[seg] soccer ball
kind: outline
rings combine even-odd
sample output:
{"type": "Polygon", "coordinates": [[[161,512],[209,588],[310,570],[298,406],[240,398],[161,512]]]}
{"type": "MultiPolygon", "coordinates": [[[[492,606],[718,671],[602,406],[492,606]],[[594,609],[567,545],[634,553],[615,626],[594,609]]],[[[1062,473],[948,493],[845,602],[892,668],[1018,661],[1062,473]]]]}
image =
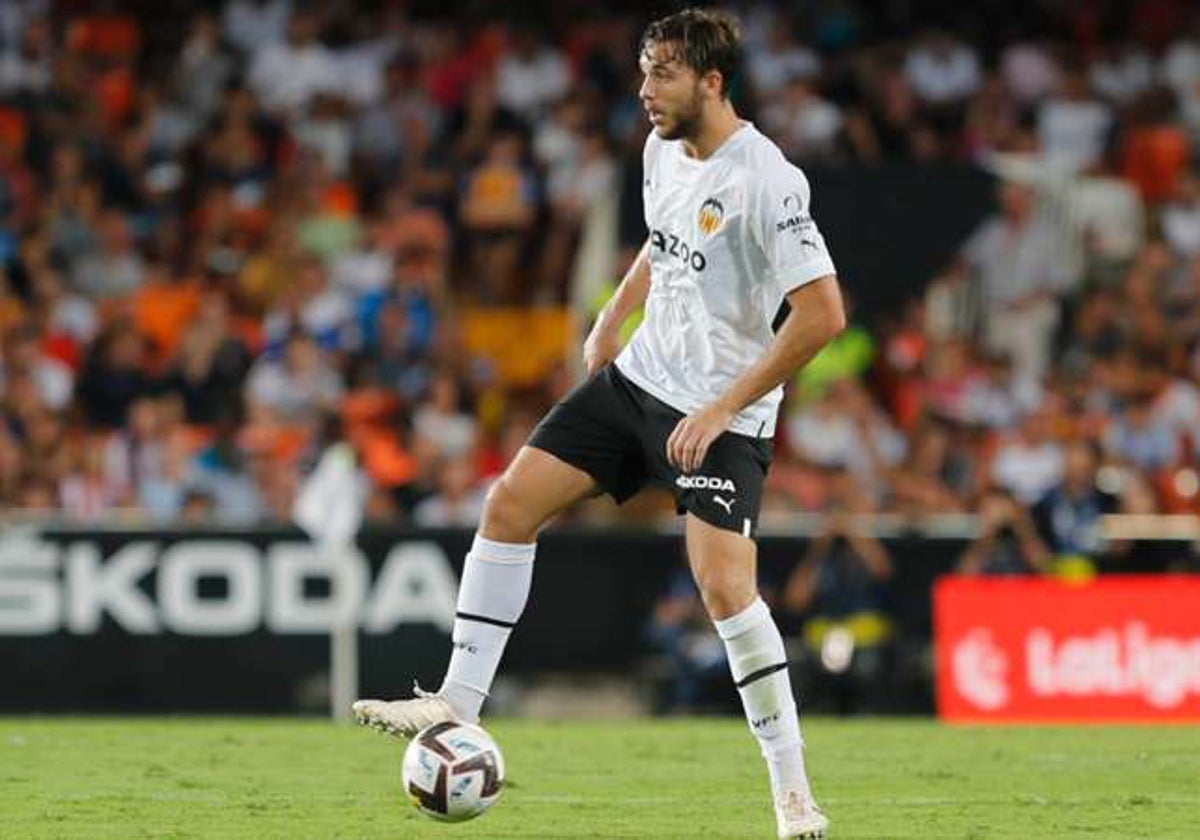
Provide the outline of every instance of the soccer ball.
{"type": "Polygon", "coordinates": [[[402,779],[405,792],[418,811],[436,820],[447,822],[461,822],[475,818],[491,807],[499,799],[505,778],[504,760],[499,748],[489,734],[478,726],[454,722],[443,722],[426,727],[411,741],[405,753],[402,766],[402,779]]]}

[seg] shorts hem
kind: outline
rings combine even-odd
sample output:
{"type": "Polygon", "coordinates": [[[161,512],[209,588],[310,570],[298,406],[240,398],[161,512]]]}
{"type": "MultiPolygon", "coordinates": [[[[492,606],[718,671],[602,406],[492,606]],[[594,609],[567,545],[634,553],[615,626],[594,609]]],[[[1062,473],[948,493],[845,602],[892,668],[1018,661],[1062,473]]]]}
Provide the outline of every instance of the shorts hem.
{"type": "Polygon", "coordinates": [[[530,440],[525,445],[550,455],[566,464],[587,474],[596,484],[601,493],[608,495],[619,505],[636,495],[638,489],[620,489],[612,487],[609,483],[595,473],[593,469],[581,459],[574,459],[566,453],[541,445],[536,441],[530,440]]]}
{"type": "Polygon", "coordinates": [[[728,531],[753,540],[757,530],[757,525],[756,521],[747,517],[743,519],[742,523],[736,525],[727,519],[720,521],[721,517],[701,508],[694,503],[690,505],[683,500],[676,499],[676,511],[681,515],[690,513],[705,523],[722,530],[728,531]]]}

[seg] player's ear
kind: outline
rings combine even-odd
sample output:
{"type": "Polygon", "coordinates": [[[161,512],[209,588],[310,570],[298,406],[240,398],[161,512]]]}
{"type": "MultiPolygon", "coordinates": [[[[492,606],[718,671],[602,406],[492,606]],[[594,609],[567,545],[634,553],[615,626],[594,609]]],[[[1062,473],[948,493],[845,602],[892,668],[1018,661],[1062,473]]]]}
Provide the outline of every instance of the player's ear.
{"type": "Polygon", "coordinates": [[[700,78],[701,83],[704,87],[714,98],[718,99],[722,98],[722,93],[725,81],[720,71],[713,69],[702,74],[700,78]]]}

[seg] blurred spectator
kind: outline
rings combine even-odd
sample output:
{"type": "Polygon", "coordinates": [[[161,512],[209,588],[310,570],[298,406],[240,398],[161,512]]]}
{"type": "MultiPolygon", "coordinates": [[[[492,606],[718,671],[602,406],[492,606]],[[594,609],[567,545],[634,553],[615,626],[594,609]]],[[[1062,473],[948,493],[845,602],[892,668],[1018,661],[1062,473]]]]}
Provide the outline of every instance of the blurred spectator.
{"type": "Polygon", "coordinates": [[[721,680],[728,680],[728,666],[723,646],[712,625],[691,575],[687,569],[682,569],[672,575],[666,591],[656,601],[646,633],[647,646],[663,657],[665,684],[656,701],[656,711],[677,713],[702,711],[713,704],[714,686],[721,680]]]}
{"type": "Polygon", "coordinates": [[[1060,71],[1051,51],[1045,44],[1033,39],[1020,39],[1014,41],[1003,49],[1000,63],[1002,75],[1007,87],[1022,106],[1028,106],[1045,98],[1055,91],[1060,83],[1060,71]]]}
{"type": "Polygon", "coordinates": [[[557,303],[565,300],[571,258],[589,213],[611,193],[616,183],[616,167],[602,132],[592,128],[581,135],[575,159],[569,164],[559,166],[547,181],[547,197],[551,213],[550,228],[541,244],[542,250],[541,277],[535,300],[541,303],[557,303]]]}
{"type": "Polygon", "coordinates": [[[986,161],[996,153],[1017,151],[1026,143],[1019,104],[1012,95],[1001,76],[993,73],[986,76],[979,92],[966,106],[964,122],[964,152],[977,160],[986,161]]]}
{"type": "Polygon", "coordinates": [[[341,180],[349,174],[353,145],[352,129],[348,104],[341,96],[330,93],[316,94],[306,113],[294,122],[293,136],[299,148],[318,157],[331,178],[341,180]]]}
{"type": "Polygon", "coordinates": [[[117,322],[98,336],[85,359],[82,372],[77,383],[77,395],[88,422],[102,428],[116,428],[124,423],[130,406],[139,398],[150,393],[154,387],[154,379],[146,370],[144,341],[127,323],[117,322]]]}
{"type": "Polygon", "coordinates": [[[1120,106],[1130,103],[1155,83],[1156,68],[1153,59],[1147,51],[1135,42],[1122,42],[1106,44],[1091,66],[1091,81],[1093,89],[1110,102],[1120,106]]]}
{"type": "Polygon", "coordinates": [[[25,375],[29,377],[36,389],[41,405],[55,412],[60,412],[67,408],[72,398],[74,383],[74,374],[68,365],[43,350],[41,337],[33,327],[22,327],[13,330],[9,335],[0,360],[0,394],[8,381],[14,376],[25,375]]]}
{"type": "Polygon", "coordinates": [[[1126,109],[1126,124],[1121,133],[1119,149],[1122,174],[1137,190],[1145,201],[1157,204],[1174,197],[1180,181],[1186,175],[1192,155],[1188,136],[1176,121],[1176,104],[1170,93],[1159,87],[1148,92],[1126,109]]]}
{"type": "Polygon", "coordinates": [[[868,393],[852,379],[831,382],[824,397],[796,412],[787,424],[788,438],[797,455],[810,463],[826,469],[849,470],[873,494],[882,495],[883,488],[879,483],[905,457],[906,441],[886,415],[874,405],[868,393]]]}
{"type": "Polygon", "coordinates": [[[780,15],[765,32],[766,42],[762,47],[749,51],[747,63],[747,71],[759,102],[765,104],[774,100],[787,88],[793,86],[798,82],[814,82],[821,72],[821,59],[815,51],[795,40],[792,27],[784,15],[780,15]]]}
{"type": "Polygon", "coordinates": [[[257,97],[267,111],[278,116],[287,117],[299,115],[315,97],[323,93],[334,94],[339,90],[340,78],[337,65],[331,52],[318,41],[318,20],[310,14],[300,13],[291,17],[286,42],[251,42],[254,55],[249,71],[248,80],[257,97]]]}
{"type": "Polygon", "coordinates": [[[786,612],[804,616],[801,634],[806,685],[832,682],[839,700],[839,710],[845,712],[880,699],[860,696],[872,686],[877,686],[886,665],[887,647],[894,631],[886,607],[887,584],[893,574],[893,565],[886,548],[877,538],[865,534],[855,517],[870,511],[866,499],[856,494],[848,477],[841,478],[834,511],[828,517],[826,531],[811,542],[804,557],[789,576],[781,596],[781,605],[786,612]]]}
{"type": "Polygon", "coordinates": [[[437,491],[417,504],[412,515],[414,524],[423,527],[440,528],[451,527],[474,528],[482,514],[484,498],[481,488],[476,486],[475,463],[470,454],[451,458],[440,465],[437,471],[437,491]]]}
{"type": "Polygon", "coordinates": [[[979,505],[980,531],[960,558],[957,569],[960,574],[975,575],[1019,575],[1048,571],[1049,554],[1030,516],[1010,493],[994,488],[983,496],[979,505]]]}
{"type": "Polygon", "coordinates": [[[1088,558],[1094,561],[1104,548],[1101,530],[1101,516],[1116,512],[1119,503],[1116,497],[1101,490],[1096,482],[1100,458],[1099,449],[1091,442],[1079,440],[1068,445],[1065,452],[1063,482],[1051,490],[1032,510],[1032,516],[1042,540],[1050,553],[1056,557],[1069,556],[1088,558]]]}
{"type": "Polygon", "coordinates": [[[993,430],[1007,430],[1016,427],[1024,417],[1037,409],[1043,401],[1042,389],[1037,379],[1017,379],[1010,359],[1004,356],[993,356],[980,368],[981,375],[971,381],[963,398],[963,420],[981,425],[993,430]]]}
{"type": "Polygon", "coordinates": [[[539,32],[531,26],[521,26],[512,32],[508,48],[496,68],[496,95],[500,104],[527,119],[533,119],[567,92],[571,80],[570,67],[558,50],[543,41],[539,32]]]}
{"type": "Polygon", "coordinates": [[[799,163],[818,163],[836,161],[843,123],[841,111],[835,104],[821,97],[810,82],[802,77],[790,81],[762,110],[761,122],[763,127],[789,157],[799,163]]]}
{"type": "Polygon", "coordinates": [[[1026,417],[1017,430],[998,445],[992,465],[992,479],[1024,505],[1034,504],[1062,479],[1065,466],[1064,447],[1051,435],[1054,415],[1048,407],[1043,407],[1026,417]]]}
{"type": "Polygon", "coordinates": [[[1180,454],[1179,441],[1164,417],[1155,415],[1153,397],[1139,395],[1127,406],[1125,410],[1113,419],[1104,440],[1105,447],[1114,456],[1143,470],[1154,471],[1165,469],[1175,463],[1180,454]]]}
{"type": "Polygon", "coordinates": [[[296,232],[294,220],[281,218],[272,228],[265,243],[248,258],[238,274],[236,288],[241,305],[254,314],[261,315],[273,306],[289,285],[299,266],[300,256],[296,241],[296,232]]]}
{"type": "Polygon", "coordinates": [[[0,50],[0,93],[11,96],[43,94],[51,85],[54,69],[54,46],[49,21],[42,17],[31,18],[19,31],[19,42],[5,44],[0,50]]]}
{"type": "MultiPolygon", "coordinates": [[[[236,70],[234,59],[221,49],[219,24],[210,14],[200,13],[192,19],[190,30],[180,50],[176,72],[181,101],[192,115],[204,117],[214,114],[219,106],[224,89],[231,80],[236,70]]],[[[248,10],[249,2],[232,2],[226,5],[226,15],[236,16],[248,10]]],[[[236,44],[248,34],[242,29],[230,35],[230,40],[236,44]]],[[[251,43],[255,49],[268,42],[269,37],[259,37],[251,43]]],[[[246,26],[249,21],[241,21],[234,25],[246,26]]]]}
{"type": "Polygon", "coordinates": [[[905,63],[905,74],[916,95],[931,105],[942,105],[962,101],[976,91],[981,83],[979,58],[974,48],[955,39],[945,31],[933,31],[926,34],[908,53],[905,63]]]}
{"type": "Polygon", "coordinates": [[[209,293],[202,298],[197,317],[186,326],[174,362],[165,373],[162,383],[163,390],[178,395],[182,401],[185,418],[189,423],[207,425],[226,413],[241,414],[240,388],[250,364],[249,351],[242,339],[233,333],[227,302],[221,293],[209,293]]]}
{"type": "Polygon", "coordinates": [[[1162,61],[1162,75],[1177,99],[1183,121],[1193,139],[1200,139],[1200,15],[1193,10],[1191,16],[1191,25],[1189,31],[1180,34],[1167,51],[1162,61]]]}
{"type": "Polygon", "coordinates": [[[197,453],[191,465],[192,471],[183,503],[186,513],[190,504],[195,504],[194,496],[201,495],[205,503],[211,503],[211,512],[217,522],[225,524],[252,524],[261,520],[266,512],[257,487],[248,469],[248,454],[237,442],[238,428],[234,416],[226,415],[218,419],[211,444],[197,453]]]}
{"type": "Polygon", "coordinates": [[[1200,256],[1200,180],[1193,174],[1188,174],[1180,180],[1174,197],[1162,210],[1161,222],[1164,239],[1178,255],[1189,257],[1200,256]]]}
{"type": "Polygon", "coordinates": [[[961,254],[962,268],[977,275],[982,299],[984,342],[991,352],[1009,356],[1013,361],[1016,377],[1040,381],[1050,362],[1051,340],[1059,318],[1057,296],[1068,286],[1053,228],[1036,216],[1035,196],[1027,186],[1007,182],[1000,187],[1000,213],[983,222],[965,245],[961,254]]]}
{"type": "Polygon", "coordinates": [[[128,224],[124,217],[115,211],[106,211],[99,221],[100,242],[97,250],[82,257],[75,265],[73,285],[85,295],[97,300],[127,296],[137,290],[143,281],[145,271],[143,257],[135,250],[128,224]]]}
{"type": "Polygon", "coordinates": [[[32,273],[30,278],[33,301],[38,321],[45,324],[49,341],[68,344],[60,352],[68,355],[64,360],[71,364],[77,363],[81,349],[95,339],[99,326],[95,306],[84,297],[66,290],[63,285],[62,276],[52,268],[43,268],[32,273]]]}
{"type": "Polygon", "coordinates": [[[160,402],[152,396],[141,396],[129,404],[127,419],[122,428],[108,437],[103,448],[103,474],[108,493],[121,507],[133,507],[142,500],[143,486],[155,483],[162,477],[164,456],[169,434],[168,419],[160,402]]]}
{"type": "Polygon", "coordinates": [[[101,436],[90,436],[75,442],[71,449],[71,462],[59,483],[60,504],[64,514],[70,519],[94,522],[102,521],[104,517],[122,505],[122,488],[110,480],[106,472],[106,448],[101,436]]]}
{"type": "Polygon", "coordinates": [[[459,383],[453,375],[446,371],[434,375],[430,385],[428,397],[413,413],[414,432],[419,442],[438,454],[439,458],[460,458],[473,452],[478,443],[478,426],[475,418],[463,410],[461,389],[459,383]]]}
{"type": "Polygon", "coordinates": [[[253,53],[260,48],[284,42],[288,29],[288,24],[292,14],[292,0],[227,0],[224,7],[223,24],[224,38],[245,53],[253,53]]]}
{"type": "Polygon", "coordinates": [[[363,109],[354,123],[353,143],[354,151],[365,167],[379,167],[385,172],[398,172],[418,164],[421,156],[438,135],[442,127],[443,115],[420,84],[421,66],[415,57],[403,54],[386,68],[384,96],[379,101],[363,109]]]}
{"type": "Polygon", "coordinates": [[[246,381],[245,400],[251,417],[264,419],[270,422],[313,423],[320,413],[333,407],[342,394],[343,386],[340,378],[315,340],[304,332],[293,332],[286,340],[278,357],[263,355],[251,367],[246,381]]]}
{"type": "Polygon", "coordinates": [[[1043,152],[1050,163],[1069,172],[1076,172],[1092,168],[1101,162],[1109,142],[1115,118],[1111,107],[1093,96],[1086,70],[1077,66],[1066,73],[1060,93],[1042,103],[1038,112],[1038,132],[1043,152]]]}
{"type": "Polygon", "coordinates": [[[330,285],[324,265],[314,257],[303,257],[296,263],[296,272],[264,320],[264,329],[269,343],[278,347],[292,332],[301,331],[311,337],[324,349],[331,351],[352,349],[357,340],[351,296],[341,289],[330,285]]]}
{"type": "Polygon", "coordinates": [[[890,485],[894,504],[899,511],[912,515],[921,515],[938,512],[958,512],[963,510],[967,498],[973,493],[977,479],[973,465],[954,445],[951,428],[944,422],[928,419],[914,430],[907,457],[890,473],[890,485]]]}
{"type": "Polygon", "coordinates": [[[525,243],[525,236],[535,221],[538,186],[534,174],[524,165],[521,138],[512,132],[495,135],[489,144],[485,158],[466,177],[460,202],[459,214],[462,225],[471,234],[469,265],[485,291],[495,300],[510,302],[521,296],[517,288],[519,263],[525,243]]]}

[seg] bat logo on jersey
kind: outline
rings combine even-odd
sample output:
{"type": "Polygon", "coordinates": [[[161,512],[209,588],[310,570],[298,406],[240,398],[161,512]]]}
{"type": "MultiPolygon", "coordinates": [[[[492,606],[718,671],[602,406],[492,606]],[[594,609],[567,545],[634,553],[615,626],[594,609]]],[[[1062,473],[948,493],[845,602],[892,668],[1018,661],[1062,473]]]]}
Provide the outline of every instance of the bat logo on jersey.
{"type": "Polygon", "coordinates": [[[676,234],[666,234],[657,229],[652,229],[650,237],[652,247],[671,256],[679,259],[693,270],[701,273],[706,267],[707,261],[703,253],[693,249],[676,234]]]}
{"type": "Polygon", "coordinates": [[[710,197],[704,201],[700,209],[698,221],[700,230],[704,236],[710,236],[718,230],[723,220],[724,211],[721,203],[714,198],[710,197]]]}
{"type": "MultiPolygon", "coordinates": [[[[811,217],[803,209],[803,204],[798,193],[789,193],[783,200],[784,219],[776,223],[777,233],[783,233],[789,230],[804,234],[814,225],[811,217]]],[[[810,239],[805,238],[804,244],[812,244],[810,239]]]]}

